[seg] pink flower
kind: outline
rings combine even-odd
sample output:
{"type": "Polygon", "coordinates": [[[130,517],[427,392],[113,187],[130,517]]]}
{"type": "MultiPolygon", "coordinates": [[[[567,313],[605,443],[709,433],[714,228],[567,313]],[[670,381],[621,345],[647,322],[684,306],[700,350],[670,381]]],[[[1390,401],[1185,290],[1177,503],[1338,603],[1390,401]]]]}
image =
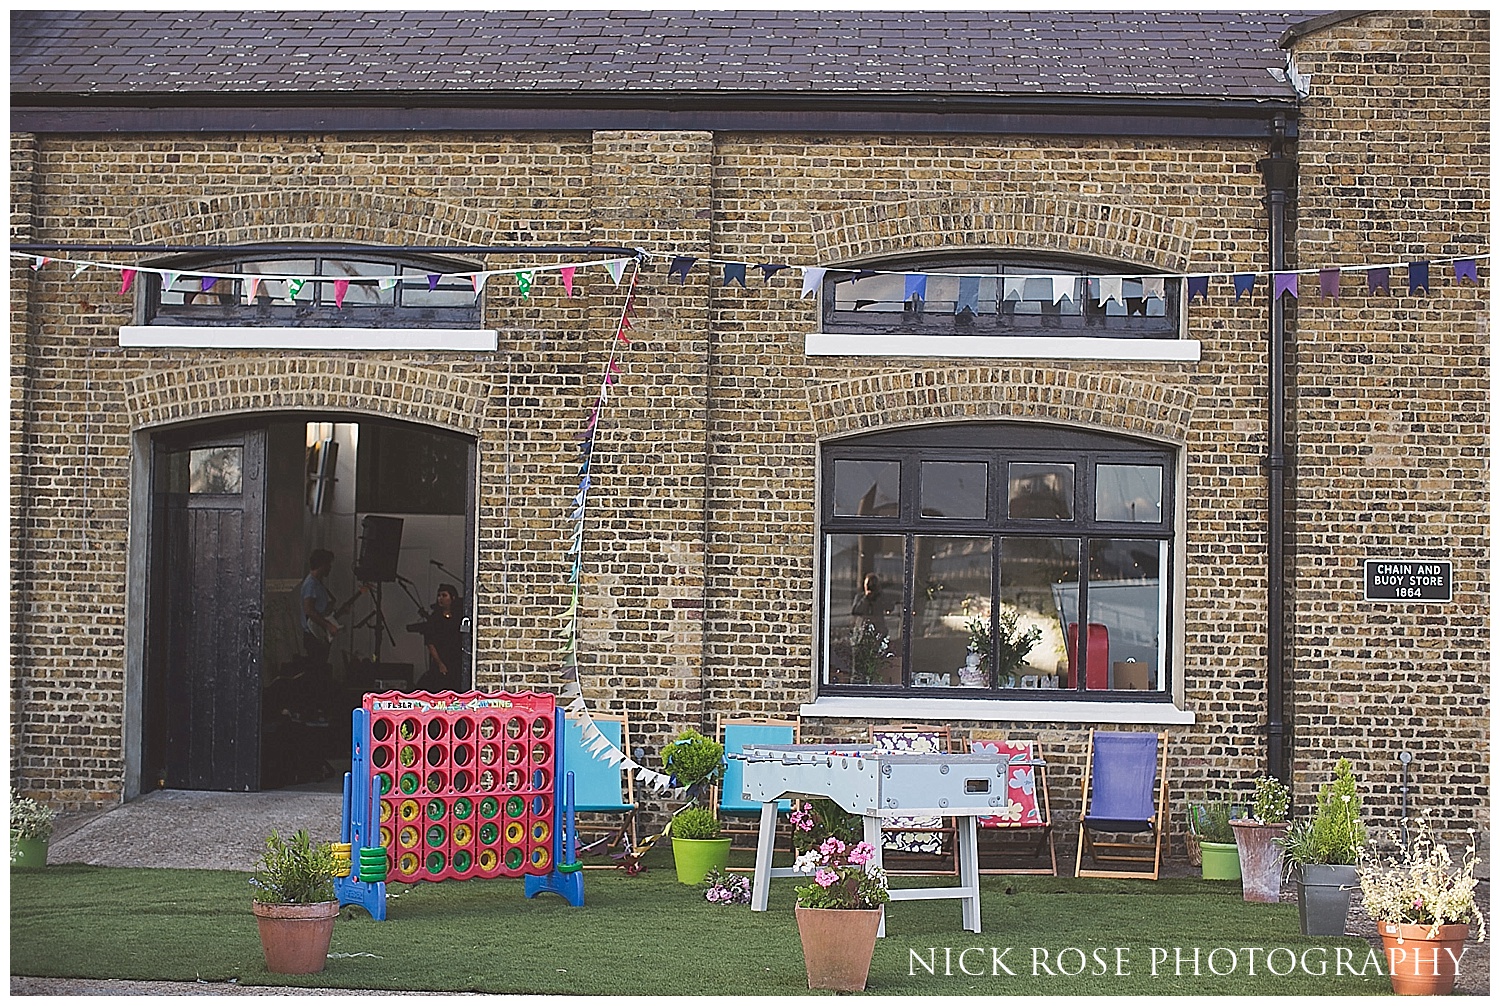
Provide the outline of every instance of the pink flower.
{"type": "Polygon", "coordinates": [[[820,847],[819,851],[825,856],[831,856],[844,853],[847,848],[846,844],[841,840],[835,837],[828,837],[820,847]]]}
{"type": "Polygon", "coordinates": [[[814,878],[815,883],[824,888],[830,887],[839,881],[839,874],[835,871],[824,868],[820,868],[817,872],[814,878]]]}
{"type": "Polygon", "coordinates": [[[856,865],[864,865],[872,861],[874,857],[874,849],[868,842],[861,842],[849,852],[848,857],[850,863],[856,865]]]}

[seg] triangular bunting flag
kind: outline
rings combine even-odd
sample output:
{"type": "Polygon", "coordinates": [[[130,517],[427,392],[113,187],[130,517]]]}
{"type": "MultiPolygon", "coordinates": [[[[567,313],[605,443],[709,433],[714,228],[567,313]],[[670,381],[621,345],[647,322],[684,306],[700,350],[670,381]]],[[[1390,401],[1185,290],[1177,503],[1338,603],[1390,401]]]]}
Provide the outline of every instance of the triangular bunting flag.
{"type": "Polygon", "coordinates": [[[1297,280],[1298,274],[1294,272],[1286,273],[1273,273],[1273,301],[1288,293],[1295,300],[1298,296],[1297,280]]]}
{"type": "Polygon", "coordinates": [[[579,714],[586,709],[586,701],[580,696],[567,706],[567,710],[579,714]]]}
{"type": "Polygon", "coordinates": [[[803,267],[803,280],[801,296],[805,297],[820,287],[827,272],[827,268],[815,267],[803,267]]]}
{"type": "Polygon", "coordinates": [[[1478,284],[1477,262],[1473,259],[1462,259],[1454,262],[1454,271],[1455,281],[1459,283],[1469,281],[1478,284]]]}
{"type": "Polygon", "coordinates": [[[966,276],[959,279],[958,297],[955,302],[955,315],[960,314],[967,310],[972,314],[978,315],[978,299],[980,284],[978,277],[966,276]]]}
{"type": "Polygon", "coordinates": [[[560,274],[564,285],[565,296],[569,298],[573,297],[574,277],[575,277],[576,267],[572,266],[565,266],[560,269],[560,274]]]}
{"type": "Polygon", "coordinates": [[[746,279],[747,265],[743,263],[725,263],[723,271],[723,281],[722,285],[727,286],[732,282],[737,282],[742,288],[746,286],[746,279]]]}
{"type": "Polygon", "coordinates": [[[1407,267],[1408,271],[1409,294],[1414,295],[1420,290],[1424,293],[1430,293],[1429,286],[1429,263],[1425,261],[1408,263],[1407,267]]]}
{"type": "Polygon", "coordinates": [[[903,301],[909,302],[914,298],[925,301],[926,297],[927,278],[926,274],[906,274],[904,280],[904,290],[903,301]]]}
{"type": "Polygon", "coordinates": [[[39,270],[52,260],[50,258],[38,256],[34,258],[31,268],[34,272],[39,270]]]}
{"type": "Polygon", "coordinates": [[[1327,267],[1319,270],[1319,282],[1320,296],[1325,300],[1330,299],[1337,300],[1339,295],[1339,287],[1341,271],[1338,267],[1327,267]]]}
{"type": "Polygon", "coordinates": [[[434,292],[442,278],[440,274],[428,274],[427,277],[429,292],[434,292]]]}
{"type": "Polygon", "coordinates": [[[78,278],[84,272],[88,270],[92,264],[92,263],[85,262],[75,265],[73,276],[74,279],[78,278]]]}
{"type": "Polygon", "coordinates": [[[257,276],[248,276],[245,281],[245,304],[248,306],[254,303],[258,290],[261,284],[261,277],[257,276]]]}
{"type": "Polygon", "coordinates": [[[529,295],[534,281],[534,272],[530,271],[522,271],[515,274],[520,294],[523,299],[529,299],[529,295]]]}
{"type": "Polygon", "coordinates": [[[334,296],[336,307],[341,308],[350,284],[348,279],[338,279],[333,281],[334,296]]]}
{"type": "Polygon", "coordinates": [[[1165,276],[1147,276],[1141,278],[1143,298],[1155,298],[1159,300],[1165,300],[1165,276]]]}
{"type": "Polygon", "coordinates": [[[388,277],[381,277],[378,281],[378,288],[382,290],[393,290],[399,284],[399,277],[393,276],[388,277]]]}
{"type": "Polygon", "coordinates": [[[217,281],[217,277],[209,276],[203,276],[200,281],[201,291],[206,292],[212,289],[217,281]]]}
{"type": "Polygon", "coordinates": [[[756,266],[762,271],[764,280],[769,280],[775,273],[788,268],[786,264],[779,264],[767,263],[756,266]]]}
{"type": "Polygon", "coordinates": [[[1020,299],[1023,297],[1025,280],[1020,278],[1004,278],[1001,280],[1002,288],[1002,300],[1020,299]]]}
{"type": "Polygon", "coordinates": [[[1390,269],[1385,267],[1368,269],[1367,274],[1367,293],[1372,294],[1382,290],[1386,293],[1390,294],[1390,269]]]}
{"type": "Polygon", "coordinates": [[[1097,302],[1100,306],[1106,305],[1111,299],[1123,305],[1124,301],[1123,292],[1123,277],[1113,276],[1100,276],[1099,281],[1099,290],[1097,302]]]}
{"type": "Polygon", "coordinates": [[[628,260],[610,260],[603,263],[604,267],[617,287],[620,283],[624,267],[628,260]]]}
{"type": "Polygon", "coordinates": [[[696,257],[684,256],[675,256],[669,261],[668,276],[679,275],[679,283],[685,283],[688,274],[696,261],[696,257]]]}
{"type": "Polygon", "coordinates": [[[306,279],[296,278],[292,278],[288,280],[288,301],[294,301],[299,296],[306,282],[306,279]]]}
{"type": "Polygon", "coordinates": [[[488,273],[476,273],[471,276],[471,282],[476,298],[481,294],[488,278],[488,273]]]}
{"type": "Polygon", "coordinates": [[[134,279],[138,270],[127,268],[121,270],[121,284],[119,294],[123,295],[129,292],[132,286],[134,279]]]}
{"type": "Polygon", "coordinates": [[[1076,277],[1070,276],[1049,276],[1052,287],[1052,303],[1057,304],[1066,298],[1071,298],[1075,288],[1076,277]]]}
{"type": "Polygon", "coordinates": [[[1195,299],[1206,299],[1208,294],[1209,276],[1187,276],[1188,301],[1190,305],[1195,299]]]}
{"type": "Polygon", "coordinates": [[[1241,299],[1242,295],[1249,293],[1253,290],[1256,278],[1255,274],[1235,274],[1232,278],[1235,291],[1235,298],[1237,302],[1241,299]]]}

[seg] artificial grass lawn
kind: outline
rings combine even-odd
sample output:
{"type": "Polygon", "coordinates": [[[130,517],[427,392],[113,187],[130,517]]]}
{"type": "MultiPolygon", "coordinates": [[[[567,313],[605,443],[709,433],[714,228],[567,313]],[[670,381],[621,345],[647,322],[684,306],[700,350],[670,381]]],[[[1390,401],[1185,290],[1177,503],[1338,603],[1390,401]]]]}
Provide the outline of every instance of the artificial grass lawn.
{"type": "MultiPolygon", "coordinates": [[[[676,883],[668,850],[652,850],[647,872],[631,878],[618,871],[586,871],[584,908],[575,909],[553,894],[525,900],[520,879],[392,886],[386,923],[348,906],[336,925],[327,969],[316,976],[277,976],[264,970],[246,873],[67,866],[11,873],[11,968],[15,976],[223,982],[259,985],[457,992],[658,995],[697,994],[788,995],[808,992],[793,910],[795,881],[773,881],[770,912],[709,904],[698,891],[676,883]]],[[[1295,906],[1247,904],[1237,884],[1168,878],[1161,881],[986,877],[982,881],[983,934],[963,932],[958,901],[906,901],[887,908],[887,936],[876,948],[868,991],[883,994],[1389,994],[1390,983],[1368,959],[1364,940],[1301,937],[1295,906]],[[1237,952],[1233,973],[1211,975],[1209,953],[1220,947],[1237,952]],[[1083,972],[1070,977],[1033,967],[1037,947],[1052,971],[1083,972]],[[1015,975],[993,967],[994,952],[1010,948],[1000,959],[1015,975]],[[1152,947],[1167,952],[1152,976],[1152,947]],[[1251,974],[1246,948],[1258,947],[1251,974]],[[1353,966],[1336,967],[1340,949],[1353,966]]],[[[1213,959],[1220,973],[1230,971],[1228,952],[1222,949],[1213,959]]],[[[897,878],[896,886],[917,886],[918,878],[897,878]]]]}

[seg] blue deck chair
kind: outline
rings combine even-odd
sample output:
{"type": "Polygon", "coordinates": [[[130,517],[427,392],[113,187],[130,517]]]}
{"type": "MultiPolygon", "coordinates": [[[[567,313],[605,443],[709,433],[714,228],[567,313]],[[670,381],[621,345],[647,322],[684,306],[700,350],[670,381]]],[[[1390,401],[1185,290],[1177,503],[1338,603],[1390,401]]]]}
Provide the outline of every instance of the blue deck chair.
{"type": "Polygon", "coordinates": [[[1083,798],[1075,876],[1082,877],[1127,878],[1140,877],[1158,880],[1166,828],[1166,734],[1105,732],[1091,731],[1083,787],[1083,798]],[[1093,838],[1094,831],[1117,836],[1148,834],[1154,842],[1150,845],[1132,840],[1099,841],[1093,838]],[[1136,863],[1136,869],[1100,869],[1099,863],[1136,863]],[[1087,854],[1096,866],[1087,870],[1082,865],[1087,854]]]}
{"type": "MultiPolygon", "coordinates": [[[[724,834],[731,836],[750,835],[753,843],[758,835],[761,804],[743,799],[743,762],[734,758],[726,758],[726,767],[717,803],[724,834]]],[[[795,744],[799,742],[799,725],[795,720],[720,718],[719,732],[726,756],[741,753],[747,744],[795,744]]],[[[780,800],[777,812],[782,815],[790,813],[791,800],[780,800]]]]}
{"type": "MultiPolygon", "coordinates": [[[[580,842],[579,853],[608,851],[618,846],[626,854],[637,846],[636,813],[632,775],[594,755],[584,738],[582,721],[567,716],[565,728],[565,768],[574,774],[574,793],[575,813],[589,816],[618,815],[620,819],[617,826],[600,828],[598,821],[577,823],[580,835],[587,826],[592,836],[601,836],[588,843],[580,842]]],[[[624,715],[590,714],[598,731],[620,750],[628,752],[628,728],[624,715]]]]}

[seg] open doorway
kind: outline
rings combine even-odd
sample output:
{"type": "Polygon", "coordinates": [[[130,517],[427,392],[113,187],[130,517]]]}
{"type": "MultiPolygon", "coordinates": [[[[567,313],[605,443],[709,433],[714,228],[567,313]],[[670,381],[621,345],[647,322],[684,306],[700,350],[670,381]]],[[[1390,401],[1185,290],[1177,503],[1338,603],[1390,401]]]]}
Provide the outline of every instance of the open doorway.
{"type": "Polygon", "coordinates": [[[473,438],[396,420],[305,412],[174,430],[154,436],[142,788],[252,790],[299,786],[336,786],[349,757],[350,713],[366,690],[413,689],[429,670],[435,600],[442,586],[457,596],[441,651],[451,666],[443,684],[457,689],[471,686],[469,611],[473,570],[475,449],[473,438]],[[333,554],[318,579],[334,600],[329,620],[339,627],[323,648],[310,647],[302,617],[302,590],[313,553],[333,554]]]}

